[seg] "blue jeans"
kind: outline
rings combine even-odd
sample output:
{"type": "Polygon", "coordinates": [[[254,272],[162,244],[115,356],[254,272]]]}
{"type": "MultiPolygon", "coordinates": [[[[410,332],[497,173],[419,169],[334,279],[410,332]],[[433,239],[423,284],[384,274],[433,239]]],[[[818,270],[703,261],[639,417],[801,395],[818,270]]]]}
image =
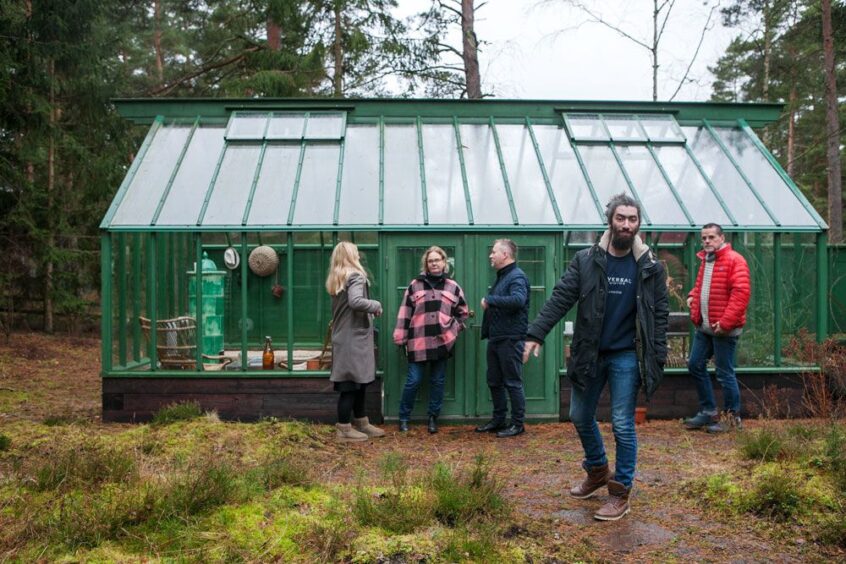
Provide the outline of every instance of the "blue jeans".
{"type": "Polygon", "coordinates": [[[631,488],[635,472],[637,453],[637,438],[635,429],[634,414],[640,379],[637,356],[634,350],[599,355],[596,371],[593,377],[585,378],[585,389],[580,391],[574,387],[572,390],[569,416],[576,429],[582,444],[585,455],[583,465],[586,470],[604,465],[608,463],[604,446],[595,415],[600,395],[607,381],[610,390],[612,430],[615,438],[616,448],[615,481],[631,488]]]}
{"type": "Polygon", "coordinates": [[[430,365],[430,387],[428,415],[438,417],[443,401],[447,358],[437,360],[418,362],[409,361],[407,378],[402,393],[399,412],[399,419],[403,421],[409,421],[413,409],[417,391],[424,374],[426,366],[430,365]]]}
{"type": "Polygon", "coordinates": [[[487,350],[487,370],[486,374],[487,382],[491,392],[493,407],[492,419],[502,422],[506,419],[509,397],[511,402],[511,424],[517,426],[523,426],[525,414],[525,398],[522,379],[522,358],[525,342],[521,339],[511,339],[489,340],[487,350]]]}
{"type": "Polygon", "coordinates": [[[711,380],[707,370],[707,364],[710,358],[714,357],[716,368],[716,377],[722,388],[723,395],[724,409],[739,414],[740,410],[740,392],[735,372],[737,336],[711,336],[697,330],[695,333],[688,362],[688,369],[695,382],[698,395],[700,412],[717,413],[716,404],[711,380]]]}

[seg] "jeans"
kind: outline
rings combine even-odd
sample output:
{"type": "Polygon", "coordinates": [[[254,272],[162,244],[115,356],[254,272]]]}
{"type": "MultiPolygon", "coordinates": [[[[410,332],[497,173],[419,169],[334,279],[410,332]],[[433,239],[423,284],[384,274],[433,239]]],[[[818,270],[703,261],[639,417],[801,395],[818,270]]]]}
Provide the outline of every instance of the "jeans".
{"type": "Polygon", "coordinates": [[[520,339],[500,339],[493,341],[489,341],[487,349],[487,383],[490,388],[493,406],[493,420],[504,422],[507,414],[507,397],[511,402],[511,424],[517,426],[523,426],[525,414],[525,398],[522,380],[522,357],[525,341],[520,339]]]}
{"type": "Polygon", "coordinates": [[[417,391],[424,374],[426,366],[429,365],[431,370],[430,377],[430,389],[428,411],[428,415],[437,417],[440,413],[443,401],[446,367],[448,358],[419,362],[413,362],[409,361],[407,378],[402,393],[399,412],[399,419],[404,422],[409,420],[413,409],[417,391]]]}
{"type": "Polygon", "coordinates": [[[595,374],[591,377],[585,378],[585,390],[572,389],[570,411],[569,416],[576,429],[582,444],[585,455],[583,466],[586,470],[604,465],[608,463],[603,442],[595,416],[600,395],[607,381],[610,390],[612,430],[615,438],[616,448],[615,480],[630,488],[634,478],[637,455],[637,438],[635,429],[634,414],[637,395],[640,384],[640,377],[637,358],[635,351],[622,351],[600,355],[595,374]]]}
{"type": "Polygon", "coordinates": [[[700,411],[715,414],[717,410],[712,383],[707,370],[708,360],[713,356],[715,361],[716,369],[716,377],[722,388],[723,395],[724,409],[739,415],[740,409],[740,392],[735,371],[736,349],[739,336],[711,336],[697,330],[695,333],[688,362],[688,369],[696,384],[700,411]]]}

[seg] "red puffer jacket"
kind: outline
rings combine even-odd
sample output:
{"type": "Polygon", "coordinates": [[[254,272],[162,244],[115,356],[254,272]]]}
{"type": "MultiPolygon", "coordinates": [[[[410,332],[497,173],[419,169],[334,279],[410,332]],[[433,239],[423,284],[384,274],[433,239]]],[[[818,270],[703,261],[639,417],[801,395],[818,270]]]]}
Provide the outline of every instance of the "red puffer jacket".
{"type": "MultiPolygon", "coordinates": [[[[728,332],[745,325],[746,319],[746,311],[750,297],[751,286],[749,268],[743,256],[733,250],[728,243],[716,251],[716,257],[711,279],[709,298],[709,320],[712,326],[718,321],[722,330],[728,332]]],[[[695,285],[688,295],[693,298],[690,309],[690,316],[693,323],[698,327],[702,324],[701,301],[701,289],[705,266],[705,251],[700,251],[697,255],[701,261],[695,285]]]]}

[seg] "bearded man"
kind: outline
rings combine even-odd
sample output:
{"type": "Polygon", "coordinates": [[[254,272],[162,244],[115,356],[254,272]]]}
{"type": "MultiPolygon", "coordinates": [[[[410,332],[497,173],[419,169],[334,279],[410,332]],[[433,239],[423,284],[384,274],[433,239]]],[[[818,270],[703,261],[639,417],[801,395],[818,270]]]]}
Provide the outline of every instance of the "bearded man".
{"type": "Polygon", "coordinates": [[[553,292],[528,330],[523,362],[527,362],[531,354],[537,356],[544,340],[553,327],[578,303],[577,317],[567,373],[572,385],[569,417],[577,430],[584,452],[583,469],[588,473],[584,481],[570,490],[571,497],[587,499],[607,484],[609,497],[593,516],[599,520],[616,520],[628,513],[637,457],[637,440],[634,415],[638,390],[642,385],[647,401],[661,381],[667,355],[668,295],[665,269],[638,235],[641,222],[641,208],[637,201],[624,193],[613,196],[606,206],[605,212],[609,227],[595,245],[576,254],[562,278],[556,283],[553,292]],[[610,392],[611,420],[616,446],[615,470],[611,472],[596,418],[596,411],[600,395],[607,382],[610,392]]]}

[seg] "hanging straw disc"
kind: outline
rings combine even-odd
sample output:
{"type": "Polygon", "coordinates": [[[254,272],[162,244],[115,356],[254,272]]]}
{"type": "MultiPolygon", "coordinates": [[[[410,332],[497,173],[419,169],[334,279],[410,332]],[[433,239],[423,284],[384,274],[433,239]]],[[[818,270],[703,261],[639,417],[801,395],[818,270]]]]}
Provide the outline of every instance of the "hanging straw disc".
{"type": "Polygon", "coordinates": [[[269,276],[275,272],[278,266],[279,261],[278,256],[273,248],[266,245],[256,247],[250,254],[248,261],[249,266],[253,273],[261,277],[269,276]]]}

